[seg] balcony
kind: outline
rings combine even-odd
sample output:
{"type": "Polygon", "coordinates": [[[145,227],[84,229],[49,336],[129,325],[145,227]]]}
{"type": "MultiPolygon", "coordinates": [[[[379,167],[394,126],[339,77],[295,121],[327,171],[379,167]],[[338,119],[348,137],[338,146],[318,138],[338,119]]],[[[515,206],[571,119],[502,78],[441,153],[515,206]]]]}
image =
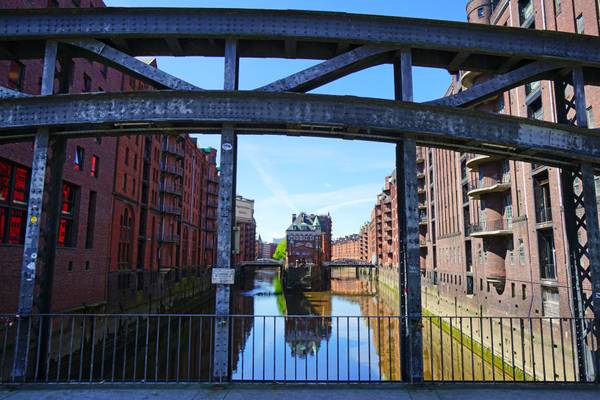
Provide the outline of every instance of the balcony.
{"type": "Polygon", "coordinates": [[[160,184],[160,189],[159,189],[161,192],[171,194],[171,195],[182,196],[183,190],[181,185],[170,183],[166,183],[164,182],[160,184]]]}
{"type": "Polygon", "coordinates": [[[168,205],[162,204],[159,209],[162,213],[166,214],[177,215],[181,215],[181,211],[182,213],[181,207],[172,205],[168,205]]]}
{"type": "Polygon", "coordinates": [[[161,162],[160,164],[161,172],[171,174],[177,176],[183,176],[183,168],[177,165],[169,163],[161,162]]]}
{"type": "Polygon", "coordinates": [[[418,208],[421,209],[426,209],[427,207],[427,205],[425,203],[421,202],[418,203],[418,208]]]}
{"type": "Polygon", "coordinates": [[[508,236],[513,234],[512,229],[512,219],[507,219],[503,218],[503,219],[494,220],[490,221],[483,221],[477,224],[471,224],[469,230],[471,237],[478,237],[501,236],[508,236]]]}
{"type": "Polygon", "coordinates": [[[469,183],[469,187],[468,196],[477,198],[481,195],[491,193],[502,192],[510,190],[511,186],[510,179],[510,175],[506,174],[501,176],[491,177],[485,177],[481,179],[469,183]]]}
{"type": "Polygon", "coordinates": [[[427,246],[427,244],[426,239],[420,239],[419,242],[420,247],[422,248],[426,248],[427,246]]]}
{"type": "Polygon", "coordinates": [[[536,223],[539,224],[548,224],[552,222],[552,215],[551,208],[549,207],[541,207],[537,209],[536,210],[536,223]]]}
{"type": "Polygon", "coordinates": [[[170,143],[166,142],[168,143],[162,143],[161,149],[163,152],[175,155],[180,158],[184,158],[184,150],[182,149],[178,146],[174,144],[170,143]]]}
{"type": "Polygon", "coordinates": [[[428,221],[428,219],[426,215],[424,216],[419,216],[419,225],[427,225],[428,221]]]}
{"type": "Polygon", "coordinates": [[[478,155],[477,155],[467,160],[466,164],[467,165],[465,166],[474,171],[478,171],[479,165],[489,162],[497,161],[503,157],[500,156],[478,155]]]}
{"type": "Polygon", "coordinates": [[[556,274],[556,267],[554,263],[550,262],[551,263],[545,263],[540,266],[541,270],[540,271],[542,280],[549,280],[554,281],[557,279],[556,274]]]}
{"type": "Polygon", "coordinates": [[[424,187],[418,187],[418,191],[417,189],[418,194],[422,194],[426,193],[426,188],[424,187]]]}
{"type": "Polygon", "coordinates": [[[167,243],[175,243],[180,241],[180,239],[179,235],[166,233],[165,234],[159,233],[158,237],[158,241],[160,242],[167,243]]]}

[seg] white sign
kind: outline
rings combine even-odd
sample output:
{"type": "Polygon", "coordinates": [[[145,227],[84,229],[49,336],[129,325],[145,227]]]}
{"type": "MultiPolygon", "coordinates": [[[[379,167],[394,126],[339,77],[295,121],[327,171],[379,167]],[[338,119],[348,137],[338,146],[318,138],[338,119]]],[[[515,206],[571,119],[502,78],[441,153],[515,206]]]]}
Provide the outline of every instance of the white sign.
{"type": "Polygon", "coordinates": [[[212,284],[223,284],[230,285],[234,284],[235,269],[231,268],[212,268],[212,284]]]}

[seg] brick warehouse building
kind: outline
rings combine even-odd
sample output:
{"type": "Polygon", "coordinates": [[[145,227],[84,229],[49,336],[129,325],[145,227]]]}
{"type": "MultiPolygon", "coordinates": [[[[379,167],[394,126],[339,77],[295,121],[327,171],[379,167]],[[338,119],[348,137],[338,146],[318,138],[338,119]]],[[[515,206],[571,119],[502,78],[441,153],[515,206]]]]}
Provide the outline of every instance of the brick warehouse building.
{"type": "Polygon", "coordinates": [[[331,260],[331,237],[332,221],[330,215],[319,215],[302,213],[292,215],[292,222],[286,231],[287,261],[287,265],[298,265],[313,264],[318,265],[322,262],[331,260]]]}
{"type": "MultiPolygon", "coordinates": [[[[131,304],[124,298],[135,299],[141,293],[154,297],[169,285],[163,281],[179,275],[179,269],[186,267],[211,267],[215,261],[218,178],[215,149],[199,149],[196,140],[186,135],[163,134],[77,139],[68,140],[64,169],[62,209],[58,238],[59,245],[55,264],[52,311],[128,308],[131,304]]],[[[0,312],[14,312],[17,303],[32,151],[32,143],[0,145],[0,277],[5,283],[0,294],[0,312]]],[[[57,92],[78,92],[151,90],[150,86],[96,62],[80,59],[62,65],[59,58],[57,72],[69,73],[68,87],[56,88],[57,92]]],[[[41,61],[37,60],[0,62],[0,85],[27,93],[36,94],[40,93],[41,61]]],[[[2,2],[1,8],[36,7],[104,7],[101,0],[53,0],[15,0],[2,2]]],[[[144,60],[156,67],[155,59],[144,60]]]]}
{"type": "MultiPolygon", "coordinates": [[[[420,260],[423,277],[423,305],[442,315],[572,316],[569,299],[571,291],[567,267],[566,237],[561,192],[560,169],[488,156],[459,153],[441,149],[417,148],[417,163],[420,260]]],[[[472,0],[466,3],[469,22],[539,29],[558,30],[598,36],[600,1],[516,0],[505,1],[472,0]]],[[[368,259],[397,273],[398,260],[395,171],[385,179],[382,192],[378,194],[368,227],[368,259]]],[[[523,117],[557,121],[553,82],[541,81],[514,89],[478,107],[482,111],[503,113],[523,117]]],[[[454,94],[490,78],[472,71],[461,71],[454,74],[446,95],[454,94]]],[[[599,126],[596,108],[600,107],[600,89],[586,86],[587,114],[590,127],[599,126]]],[[[573,96],[573,88],[567,85],[566,94],[573,96]]],[[[398,282],[392,276],[388,282],[398,282]]]]}
{"type": "Polygon", "coordinates": [[[368,224],[366,224],[361,227],[359,234],[348,235],[344,237],[336,239],[332,241],[332,260],[334,261],[340,259],[351,259],[355,260],[368,261],[368,224]]]}

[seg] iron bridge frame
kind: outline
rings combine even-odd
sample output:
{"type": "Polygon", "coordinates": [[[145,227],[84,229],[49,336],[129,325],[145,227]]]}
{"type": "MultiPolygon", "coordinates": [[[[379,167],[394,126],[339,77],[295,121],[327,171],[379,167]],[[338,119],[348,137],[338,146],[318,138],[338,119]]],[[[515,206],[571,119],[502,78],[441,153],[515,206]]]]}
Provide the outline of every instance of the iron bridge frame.
{"type": "MultiPolygon", "coordinates": [[[[231,247],[236,182],[237,138],[239,134],[299,135],[380,141],[395,144],[398,192],[401,316],[401,369],[404,382],[421,382],[423,375],[416,160],[416,145],[503,156],[560,167],[566,218],[574,317],[594,316],[592,324],[577,323],[578,361],[581,381],[600,381],[600,356],[586,345],[589,335],[600,336],[600,237],[593,172],[600,166],[600,135],[587,127],[584,86],[600,84],[600,38],[564,33],[431,20],[321,12],[221,9],[100,8],[80,9],[0,10],[0,60],[43,59],[42,93],[34,96],[0,87],[0,143],[35,140],[22,268],[18,313],[26,322],[34,311],[34,290],[38,274],[40,289],[36,312],[49,314],[66,142],[69,138],[149,133],[167,131],[221,132],[217,268],[232,268],[231,247]],[[513,88],[541,79],[555,81],[557,109],[556,122],[535,121],[504,115],[493,115],[469,109],[513,88]],[[57,63],[65,67],[73,57],[84,57],[107,65],[155,86],[155,92],[69,94],[68,67],[56,74],[57,63]],[[141,62],[135,56],[162,56],[224,56],[224,91],[207,91],[141,62]],[[457,94],[424,104],[413,103],[412,66],[443,68],[450,72],[477,71],[495,75],[491,80],[457,94]],[[357,71],[381,64],[393,64],[395,100],[305,94],[313,89],[357,71]],[[319,64],[252,91],[238,91],[240,57],[322,59],[319,64]],[[575,99],[564,98],[565,84],[574,86],[575,99]],[[567,120],[569,106],[576,111],[574,124],[567,120]],[[583,191],[574,191],[575,181],[580,181],[583,191]]],[[[230,379],[228,331],[230,287],[219,283],[217,291],[213,371],[217,380],[230,379]]],[[[12,373],[15,379],[25,376],[26,336],[20,332],[12,373]]]]}

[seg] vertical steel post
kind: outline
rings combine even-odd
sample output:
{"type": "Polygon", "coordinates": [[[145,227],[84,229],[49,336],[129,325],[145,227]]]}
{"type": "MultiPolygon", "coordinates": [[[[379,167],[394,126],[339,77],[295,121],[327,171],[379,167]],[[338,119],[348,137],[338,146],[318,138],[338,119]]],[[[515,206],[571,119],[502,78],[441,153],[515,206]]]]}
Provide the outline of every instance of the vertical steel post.
{"type": "MultiPolygon", "coordinates": [[[[236,174],[237,150],[237,138],[232,124],[224,124],[221,137],[218,218],[217,261],[215,268],[232,269],[232,252],[233,230],[235,214],[236,174]]],[[[229,342],[229,323],[228,316],[230,312],[230,299],[231,293],[229,284],[217,284],[215,312],[217,316],[215,320],[214,359],[213,376],[220,381],[228,379],[230,367],[228,362],[229,342]]],[[[237,53],[237,41],[228,39],[225,44],[225,64],[224,89],[232,91],[238,89],[238,77],[239,59],[237,53]]]]}
{"type": "MultiPolygon", "coordinates": [[[[49,132],[48,128],[40,128],[35,137],[28,205],[27,221],[23,252],[19,293],[19,298],[17,314],[23,317],[25,323],[21,322],[20,327],[27,326],[33,309],[33,300],[35,288],[36,267],[39,251],[39,240],[47,158],[48,160],[49,132]]],[[[45,49],[41,90],[41,95],[51,95],[53,90],[57,51],[57,41],[47,41],[45,49]]],[[[18,333],[12,372],[13,380],[25,379],[27,372],[27,349],[29,345],[26,331],[25,333],[22,328],[18,333]]]]}
{"type": "MultiPolygon", "coordinates": [[[[416,157],[416,144],[414,139],[405,139],[396,145],[396,181],[398,216],[398,239],[400,286],[400,302],[401,316],[400,333],[401,367],[402,381],[421,382],[423,378],[422,343],[421,302],[421,280],[419,262],[417,182],[416,157]]],[[[394,64],[395,100],[413,102],[412,63],[411,49],[404,49],[398,52],[394,64]]]]}
{"type": "MultiPolygon", "coordinates": [[[[585,221],[587,241],[587,252],[589,262],[588,271],[588,276],[590,276],[592,289],[590,306],[592,310],[594,318],[594,326],[590,327],[590,331],[596,336],[596,344],[600,338],[600,332],[598,332],[598,327],[600,316],[600,233],[597,206],[594,175],[592,165],[585,162],[581,164],[581,175],[583,195],[583,200],[585,212],[585,221]]],[[[575,98],[576,116],[577,126],[583,128],[588,128],[585,92],[585,84],[583,71],[581,67],[574,67],[572,75],[575,98]]],[[[588,375],[597,381],[600,379],[600,352],[596,349],[594,352],[595,359],[593,363],[593,371],[588,371],[588,375]]]]}

